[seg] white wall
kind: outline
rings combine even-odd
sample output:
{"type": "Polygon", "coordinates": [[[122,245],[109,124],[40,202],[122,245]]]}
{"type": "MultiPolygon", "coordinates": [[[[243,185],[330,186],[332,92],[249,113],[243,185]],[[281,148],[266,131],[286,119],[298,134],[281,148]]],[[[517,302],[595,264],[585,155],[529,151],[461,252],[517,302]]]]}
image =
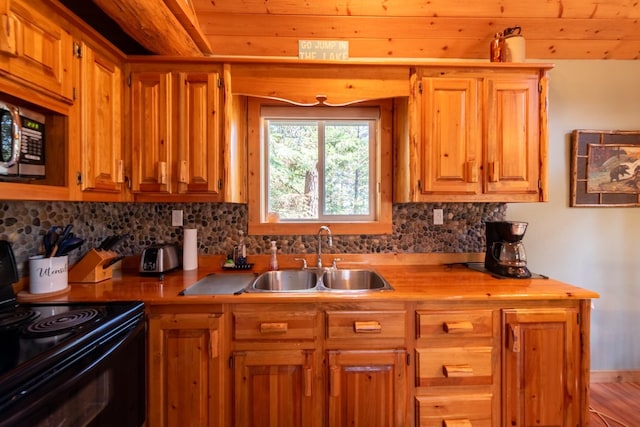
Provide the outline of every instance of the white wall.
{"type": "Polygon", "coordinates": [[[549,202],[537,204],[508,204],[507,219],[529,221],[529,226],[524,240],[529,264],[532,271],[599,292],[601,297],[593,302],[591,329],[591,370],[640,370],[640,208],[584,207],[569,207],[570,187],[570,132],[575,129],[616,130],[640,130],[640,61],[568,61],[557,61],[550,75],[549,120],[549,202]]]}

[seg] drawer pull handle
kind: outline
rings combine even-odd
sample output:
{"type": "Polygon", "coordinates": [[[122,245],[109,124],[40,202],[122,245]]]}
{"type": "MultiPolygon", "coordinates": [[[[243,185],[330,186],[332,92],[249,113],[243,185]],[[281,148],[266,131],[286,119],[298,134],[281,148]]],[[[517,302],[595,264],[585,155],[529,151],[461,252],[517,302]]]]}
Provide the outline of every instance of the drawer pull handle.
{"type": "Polygon", "coordinates": [[[382,333],[382,325],[377,321],[354,321],[354,329],[356,333],[382,333]]]}
{"type": "Polygon", "coordinates": [[[331,366],[330,371],[330,396],[335,397],[340,396],[340,367],[336,366],[331,366]]]}
{"type": "Polygon", "coordinates": [[[310,368],[304,368],[304,384],[305,396],[309,398],[312,394],[312,369],[310,368]]]}
{"type": "Polygon", "coordinates": [[[442,370],[445,377],[449,378],[453,378],[466,377],[473,376],[473,369],[470,365],[466,364],[457,364],[455,365],[443,365],[442,370]]]}
{"type": "Polygon", "coordinates": [[[469,332],[473,332],[473,324],[468,321],[463,321],[459,322],[443,322],[443,331],[450,334],[462,333],[469,332]]]}
{"type": "Polygon", "coordinates": [[[260,323],[260,332],[264,334],[273,334],[286,333],[288,330],[288,323],[260,323]]]}
{"type": "Polygon", "coordinates": [[[451,419],[449,420],[443,420],[443,427],[472,427],[472,424],[470,420],[466,419],[451,419]]]}
{"type": "Polygon", "coordinates": [[[520,326],[518,325],[510,325],[510,330],[511,348],[512,352],[517,353],[521,352],[520,351],[520,326]]]}

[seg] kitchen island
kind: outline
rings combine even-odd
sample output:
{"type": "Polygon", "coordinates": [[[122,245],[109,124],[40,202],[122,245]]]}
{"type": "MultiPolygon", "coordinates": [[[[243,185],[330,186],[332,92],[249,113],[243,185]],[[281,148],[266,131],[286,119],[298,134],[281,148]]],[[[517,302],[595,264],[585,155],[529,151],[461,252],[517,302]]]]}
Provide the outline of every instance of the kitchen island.
{"type": "MultiPolygon", "coordinates": [[[[396,258],[367,256],[368,265],[362,266],[363,260],[341,255],[345,267],[376,269],[393,287],[394,291],[353,292],[250,293],[182,296],[178,294],[209,273],[222,274],[222,257],[200,257],[198,270],[170,272],[161,277],[137,275],[136,259],[126,259],[121,271],[111,279],[95,284],[71,284],[69,292],[52,298],[73,301],[144,300],[148,316],[148,342],[149,426],[193,425],[226,426],[466,426],[587,425],[588,420],[590,304],[596,293],[541,276],[530,279],[501,279],[460,264],[417,264],[417,257],[396,258]]],[[[281,268],[299,268],[301,264],[292,257],[280,257],[281,268]]],[[[256,272],[266,271],[267,257],[254,257],[256,272]]]]}

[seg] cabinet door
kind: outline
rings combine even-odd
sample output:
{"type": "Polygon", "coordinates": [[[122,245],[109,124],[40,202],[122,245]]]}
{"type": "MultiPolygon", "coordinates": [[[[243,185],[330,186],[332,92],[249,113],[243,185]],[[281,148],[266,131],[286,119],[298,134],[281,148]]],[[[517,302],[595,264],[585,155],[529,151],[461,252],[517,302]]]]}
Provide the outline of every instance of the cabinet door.
{"type": "Polygon", "coordinates": [[[265,350],[263,351],[247,351],[234,353],[234,378],[235,392],[234,427],[298,427],[302,426],[319,427],[323,426],[322,413],[322,404],[323,396],[319,374],[320,370],[315,350],[265,350]]]}
{"type": "Polygon", "coordinates": [[[503,323],[506,336],[504,340],[506,347],[503,352],[503,424],[515,427],[542,426],[554,426],[573,427],[580,424],[579,409],[580,401],[577,386],[577,381],[580,357],[579,353],[580,345],[578,321],[578,311],[570,309],[516,309],[503,311],[503,323]]]}
{"type": "Polygon", "coordinates": [[[7,0],[0,0],[0,21],[2,27],[0,33],[0,68],[14,76],[46,90],[50,93],[58,96],[71,103],[73,98],[73,85],[71,74],[73,55],[73,47],[72,38],[69,32],[62,28],[48,16],[36,7],[29,5],[27,1],[7,0]]]}
{"type": "Polygon", "coordinates": [[[218,84],[221,78],[219,73],[179,73],[179,109],[180,113],[178,175],[178,193],[199,193],[220,194],[221,186],[221,168],[222,154],[220,148],[220,144],[222,112],[221,91],[218,84]]]}
{"type": "Polygon", "coordinates": [[[421,148],[418,153],[420,165],[420,184],[419,193],[424,194],[455,194],[470,195],[479,194],[482,190],[479,174],[482,158],[482,144],[479,120],[480,109],[478,95],[478,78],[422,78],[422,135],[421,148]]]}
{"type": "Polygon", "coordinates": [[[172,178],[171,167],[173,159],[172,152],[172,129],[171,104],[172,100],[170,72],[137,72],[131,74],[131,117],[132,173],[132,191],[140,193],[148,192],[155,193],[170,193],[172,188],[172,178]]]}
{"type": "Polygon", "coordinates": [[[81,130],[80,139],[81,153],[80,157],[81,167],[81,190],[118,193],[122,190],[122,183],[124,179],[122,147],[122,133],[121,124],[122,104],[121,100],[122,88],[122,75],[120,66],[108,58],[93,50],[88,46],[82,45],[80,102],[81,106],[81,130]]]}
{"type": "Polygon", "coordinates": [[[357,351],[328,351],[329,371],[329,425],[333,427],[350,426],[385,427],[401,427],[406,425],[407,411],[406,356],[405,350],[385,350],[357,351]]]}
{"type": "Polygon", "coordinates": [[[222,399],[219,325],[220,314],[152,314],[149,318],[149,401],[148,422],[149,427],[222,426],[222,399]]]}
{"type": "Polygon", "coordinates": [[[487,153],[486,157],[487,167],[485,193],[522,193],[536,195],[539,191],[539,180],[540,158],[538,82],[537,77],[486,78],[487,93],[486,146],[487,153]]]}

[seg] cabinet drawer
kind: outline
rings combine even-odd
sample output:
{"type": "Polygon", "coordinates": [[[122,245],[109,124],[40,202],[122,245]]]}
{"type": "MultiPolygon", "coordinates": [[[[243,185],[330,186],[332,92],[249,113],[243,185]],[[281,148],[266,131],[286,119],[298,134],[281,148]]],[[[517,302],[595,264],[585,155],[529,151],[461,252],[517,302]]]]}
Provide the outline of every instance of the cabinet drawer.
{"type": "Polygon", "coordinates": [[[317,323],[318,313],[282,312],[276,312],[255,314],[249,313],[237,313],[233,313],[234,325],[234,340],[314,340],[317,336],[317,323]]]}
{"type": "Polygon", "coordinates": [[[418,386],[433,385],[476,385],[492,383],[493,366],[492,347],[457,347],[455,348],[416,348],[416,373],[418,386]]]}
{"type": "Polygon", "coordinates": [[[488,393],[486,394],[480,394],[445,396],[420,396],[416,397],[417,425],[421,427],[490,427],[493,425],[492,420],[492,395],[488,393]]]}
{"type": "Polygon", "coordinates": [[[474,337],[491,337],[493,334],[493,312],[490,310],[472,310],[468,311],[440,311],[436,312],[420,311],[416,312],[416,329],[418,338],[474,337]]]}
{"type": "Polygon", "coordinates": [[[327,338],[360,338],[364,339],[383,338],[405,338],[405,311],[327,311],[327,338]]]}

